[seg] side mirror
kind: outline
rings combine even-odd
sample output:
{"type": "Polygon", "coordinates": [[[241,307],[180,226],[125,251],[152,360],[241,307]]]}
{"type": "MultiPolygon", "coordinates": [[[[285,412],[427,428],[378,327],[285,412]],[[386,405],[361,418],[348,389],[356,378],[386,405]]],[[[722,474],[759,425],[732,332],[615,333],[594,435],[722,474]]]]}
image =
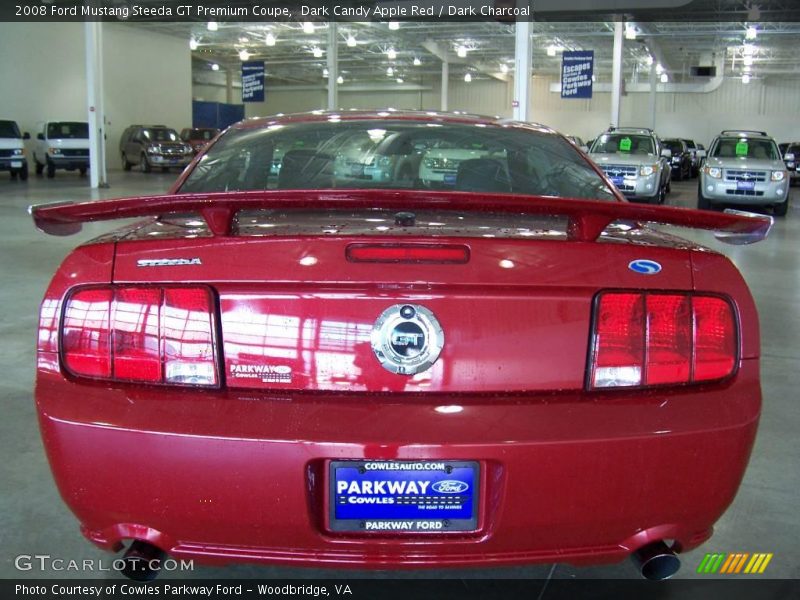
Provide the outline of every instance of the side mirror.
{"type": "Polygon", "coordinates": [[[23,135],[23,140],[29,140],[30,138],[31,137],[29,132],[25,132],[23,135]]]}
{"type": "Polygon", "coordinates": [[[795,160],[795,154],[793,153],[787,153],[784,157],[784,161],[789,162],[794,162],[795,160]]]}
{"type": "Polygon", "coordinates": [[[671,158],[672,154],[671,150],[667,148],[663,148],[661,151],[661,156],[665,158],[671,158]]]}
{"type": "Polygon", "coordinates": [[[699,158],[705,158],[707,155],[706,150],[702,149],[698,149],[697,151],[696,149],[696,156],[699,158]]]}
{"type": "Polygon", "coordinates": [[[37,135],[37,139],[40,140],[44,140],[44,134],[42,133],[38,133],[37,135]]]}

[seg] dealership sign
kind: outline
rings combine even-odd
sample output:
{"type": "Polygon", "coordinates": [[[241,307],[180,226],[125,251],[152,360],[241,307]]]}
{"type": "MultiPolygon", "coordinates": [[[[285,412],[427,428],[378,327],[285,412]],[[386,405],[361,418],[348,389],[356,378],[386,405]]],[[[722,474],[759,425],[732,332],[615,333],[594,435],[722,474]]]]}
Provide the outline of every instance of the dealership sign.
{"type": "Polygon", "coordinates": [[[594,51],[564,51],[562,57],[561,88],[561,98],[592,98],[592,82],[594,58],[594,51]]]}
{"type": "Polygon", "coordinates": [[[264,62],[260,61],[242,62],[242,102],[264,102],[265,98],[265,69],[264,62]]]}

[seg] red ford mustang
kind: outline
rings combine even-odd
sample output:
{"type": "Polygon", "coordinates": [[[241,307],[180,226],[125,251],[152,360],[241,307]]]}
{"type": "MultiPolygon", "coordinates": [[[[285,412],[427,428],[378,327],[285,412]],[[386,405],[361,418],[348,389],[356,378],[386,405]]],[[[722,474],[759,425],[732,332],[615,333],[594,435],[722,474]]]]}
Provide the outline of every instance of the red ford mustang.
{"type": "Polygon", "coordinates": [[[647,222],[710,229],[732,244],[762,240],[771,226],[771,218],[628,204],[583,153],[548,128],[458,115],[347,112],[252,120],[233,126],[200,155],[165,196],[34,207],[38,228],[58,236],[76,232],[84,221],[146,216],[74,250],[56,273],[41,305],[36,398],[45,446],[58,487],[89,540],[110,551],[127,548],[128,576],[152,577],[152,557],[353,567],[484,566],[541,562],[600,563],[635,556],[646,577],[665,578],[678,569],[676,554],[702,544],[736,493],[753,443],[760,411],[759,338],[756,308],[742,277],[725,256],[648,227],[647,222]]]}

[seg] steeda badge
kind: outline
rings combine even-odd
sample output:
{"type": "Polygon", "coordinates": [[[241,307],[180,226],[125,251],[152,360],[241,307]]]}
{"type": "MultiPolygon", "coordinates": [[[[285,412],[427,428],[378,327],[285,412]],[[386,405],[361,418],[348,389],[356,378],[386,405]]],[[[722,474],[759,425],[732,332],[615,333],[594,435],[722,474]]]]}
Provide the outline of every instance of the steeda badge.
{"type": "Polygon", "coordinates": [[[371,335],[372,348],[377,358],[385,369],[393,373],[411,375],[425,371],[433,365],[440,355],[444,342],[444,333],[438,321],[431,311],[421,305],[407,304],[396,304],[386,309],[375,322],[371,335]]]}

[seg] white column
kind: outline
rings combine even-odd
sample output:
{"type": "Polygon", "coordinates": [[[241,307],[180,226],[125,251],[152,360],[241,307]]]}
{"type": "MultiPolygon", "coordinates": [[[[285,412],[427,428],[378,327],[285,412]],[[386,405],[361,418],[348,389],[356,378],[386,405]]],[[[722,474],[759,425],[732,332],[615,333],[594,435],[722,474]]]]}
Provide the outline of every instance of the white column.
{"type": "Polygon", "coordinates": [[[654,130],[656,129],[656,123],[657,79],[656,62],[654,61],[650,68],[649,79],[650,86],[649,99],[650,123],[650,128],[654,130]]]}
{"type": "Polygon", "coordinates": [[[332,111],[337,110],[339,104],[338,97],[338,39],[337,24],[334,22],[328,22],[327,59],[328,76],[327,99],[327,108],[332,111]]]}
{"type": "Polygon", "coordinates": [[[532,57],[531,38],[532,24],[528,21],[517,21],[515,27],[515,64],[513,110],[513,119],[520,121],[530,121],[530,107],[531,95],[532,57]]]}
{"type": "Polygon", "coordinates": [[[448,111],[448,102],[449,80],[449,64],[446,60],[442,61],[441,74],[441,96],[440,107],[441,111],[448,111]]]}
{"type": "Polygon", "coordinates": [[[85,35],[85,50],[89,135],[90,161],[90,184],[91,188],[108,187],[105,151],[105,136],[106,132],[103,99],[102,29],[102,23],[86,21],[84,29],[85,35]]]}
{"type": "Polygon", "coordinates": [[[614,22],[614,40],[612,60],[612,79],[611,102],[611,115],[610,124],[615,127],[618,127],[620,123],[620,106],[622,87],[622,63],[623,41],[623,23],[621,19],[614,22]]]}

